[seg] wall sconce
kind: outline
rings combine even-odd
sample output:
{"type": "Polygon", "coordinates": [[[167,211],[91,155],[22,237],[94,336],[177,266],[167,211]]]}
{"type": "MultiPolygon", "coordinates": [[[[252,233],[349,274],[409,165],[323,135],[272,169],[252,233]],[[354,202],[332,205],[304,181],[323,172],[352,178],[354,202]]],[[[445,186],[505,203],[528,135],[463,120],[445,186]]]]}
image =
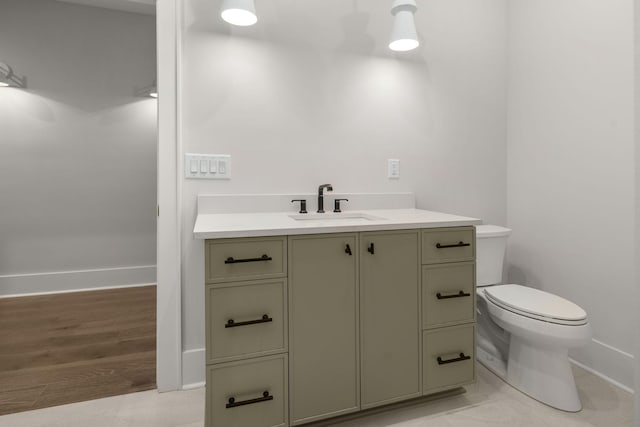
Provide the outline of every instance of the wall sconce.
{"type": "Polygon", "coordinates": [[[26,88],[26,77],[21,77],[16,75],[8,64],[0,62],[0,87],[9,87],[26,88]]]}
{"type": "Polygon", "coordinates": [[[158,98],[158,93],[156,81],[154,80],[152,84],[144,87],[139,90],[138,89],[137,95],[141,97],[147,97],[158,98]]]}
{"type": "Polygon", "coordinates": [[[257,18],[254,0],[223,0],[220,14],[223,20],[233,25],[240,26],[251,26],[257,22],[257,18]]]}
{"type": "Polygon", "coordinates": [[[419,43],[414,19],[414,15],[417,10],[417,6],[415,0],[395,0],[392,5],[391,12],[394,17],[394,22],[389,48],[394,51],[407,51],[412,50],[418,47],[419,43]]]}

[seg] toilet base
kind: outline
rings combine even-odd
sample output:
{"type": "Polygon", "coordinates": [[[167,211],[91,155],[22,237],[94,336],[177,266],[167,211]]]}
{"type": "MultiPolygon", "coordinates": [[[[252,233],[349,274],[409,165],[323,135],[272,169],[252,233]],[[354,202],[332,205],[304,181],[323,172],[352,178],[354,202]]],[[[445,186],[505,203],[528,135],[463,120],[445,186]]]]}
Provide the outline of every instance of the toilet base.
{"type": "Polygon", "coordinates": [[[509,347],[509,356],[507,364],[506,381],[515,388],[541,402],[558,409],[570,412],[578,412],[583,408],[579,397],[568,357],[568,348],[550,348],[540,347],[539,343],[535,346],[517,336],[511,335],[509,347]]]}
{"type": "Polygon", "coordinates": [[[490,371],[501,379],[506,382],[506,362],[498,358],[486,351],[482,348],[478,346],[476,348],[476,360],[490,371]]]}

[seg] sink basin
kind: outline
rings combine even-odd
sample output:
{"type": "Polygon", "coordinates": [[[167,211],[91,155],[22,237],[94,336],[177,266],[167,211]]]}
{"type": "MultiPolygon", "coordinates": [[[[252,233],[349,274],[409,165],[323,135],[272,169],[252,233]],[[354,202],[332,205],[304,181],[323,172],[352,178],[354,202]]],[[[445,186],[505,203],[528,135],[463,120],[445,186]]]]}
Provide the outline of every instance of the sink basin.
{"type": "Polygon", "coordinates": [[[328,223],[334,223],[343,221],[346,222],[366,222],[378,220],[384,220],[384,218],[356,212],[338,213],[333,213],[330,212],[322,214],[318,213],[304,214],[289,215],[289,217],[297,221],[319,222],[328,223]]]}

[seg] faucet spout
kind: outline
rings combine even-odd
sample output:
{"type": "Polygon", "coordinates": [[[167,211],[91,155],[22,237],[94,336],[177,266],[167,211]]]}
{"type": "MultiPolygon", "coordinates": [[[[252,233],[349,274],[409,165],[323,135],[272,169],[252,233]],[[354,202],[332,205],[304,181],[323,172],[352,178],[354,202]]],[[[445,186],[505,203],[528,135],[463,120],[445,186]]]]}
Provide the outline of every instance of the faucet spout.
{"type": "Polygon", "coordinates": [[[332,185],[330,184],[324,184],[319,186],[318,191],[318,208],[317,213],[324,213],[324,193],[323,193],[325,189],[328,191],[333,191],[332,185]]]}

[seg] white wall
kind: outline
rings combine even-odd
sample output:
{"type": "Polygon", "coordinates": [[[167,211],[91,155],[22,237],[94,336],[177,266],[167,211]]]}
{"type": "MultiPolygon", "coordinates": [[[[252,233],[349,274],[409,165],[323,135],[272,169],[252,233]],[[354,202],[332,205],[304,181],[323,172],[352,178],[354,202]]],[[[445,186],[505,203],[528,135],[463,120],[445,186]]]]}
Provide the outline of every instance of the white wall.
{"type": "Polygon", "coordinates": [[[203,381],[201,366],[204,345],[203,244],[192,237],[197,193],[307,193],[316,191],[318,184],[332,183],[336,192],[415,192],[418,207],[478,217],[495,224],[505,224],[506,188],[506,0],[447,0],[419,1],[416,21],[422,44],[417,51],[396,55],[386,48],[392,24],[391,1],[343,0],[277,0],[258,3],[259,23],[251,28],[233,28],[219,19],[219,0],[185,0],[184,7],[182,53],[182,122],[183,152],[232,154],[233,174],[231,181],[208,182],[185,180],[183,184],[183,313],[184,383],[203,381]],[[386,179],[386,161],[389,157],[401,159],[401,180],[386,179]]]}
{"type": "Polygon", "coordinates": [[[120,285],[155,282],[156,154],[156,100],[135,97],[135,88],[150,84],[155,77],[155,17],[44,0],[3,0],[0,16],[0,60],[9,63],[17,73],[27,77],[27,89],[1,89],[0,98],[0,294],[42,292],[107,285],[120,285]]]}
{"type": "Polygon", "coordinates": [[[633,387],[632,354],[634,350],[636,302],[634,298],[634,180],[633,89],[634,85],[633,18],[633,0],[510,0],[509,5],[509,61],[507,211],[508,225],[514,229],[508,252],[509,280],[546,290],[574,301],[587,311],[594,333],[594,340],[588,347],[571,353],[575,360],[628,387],[633,387]]]}

